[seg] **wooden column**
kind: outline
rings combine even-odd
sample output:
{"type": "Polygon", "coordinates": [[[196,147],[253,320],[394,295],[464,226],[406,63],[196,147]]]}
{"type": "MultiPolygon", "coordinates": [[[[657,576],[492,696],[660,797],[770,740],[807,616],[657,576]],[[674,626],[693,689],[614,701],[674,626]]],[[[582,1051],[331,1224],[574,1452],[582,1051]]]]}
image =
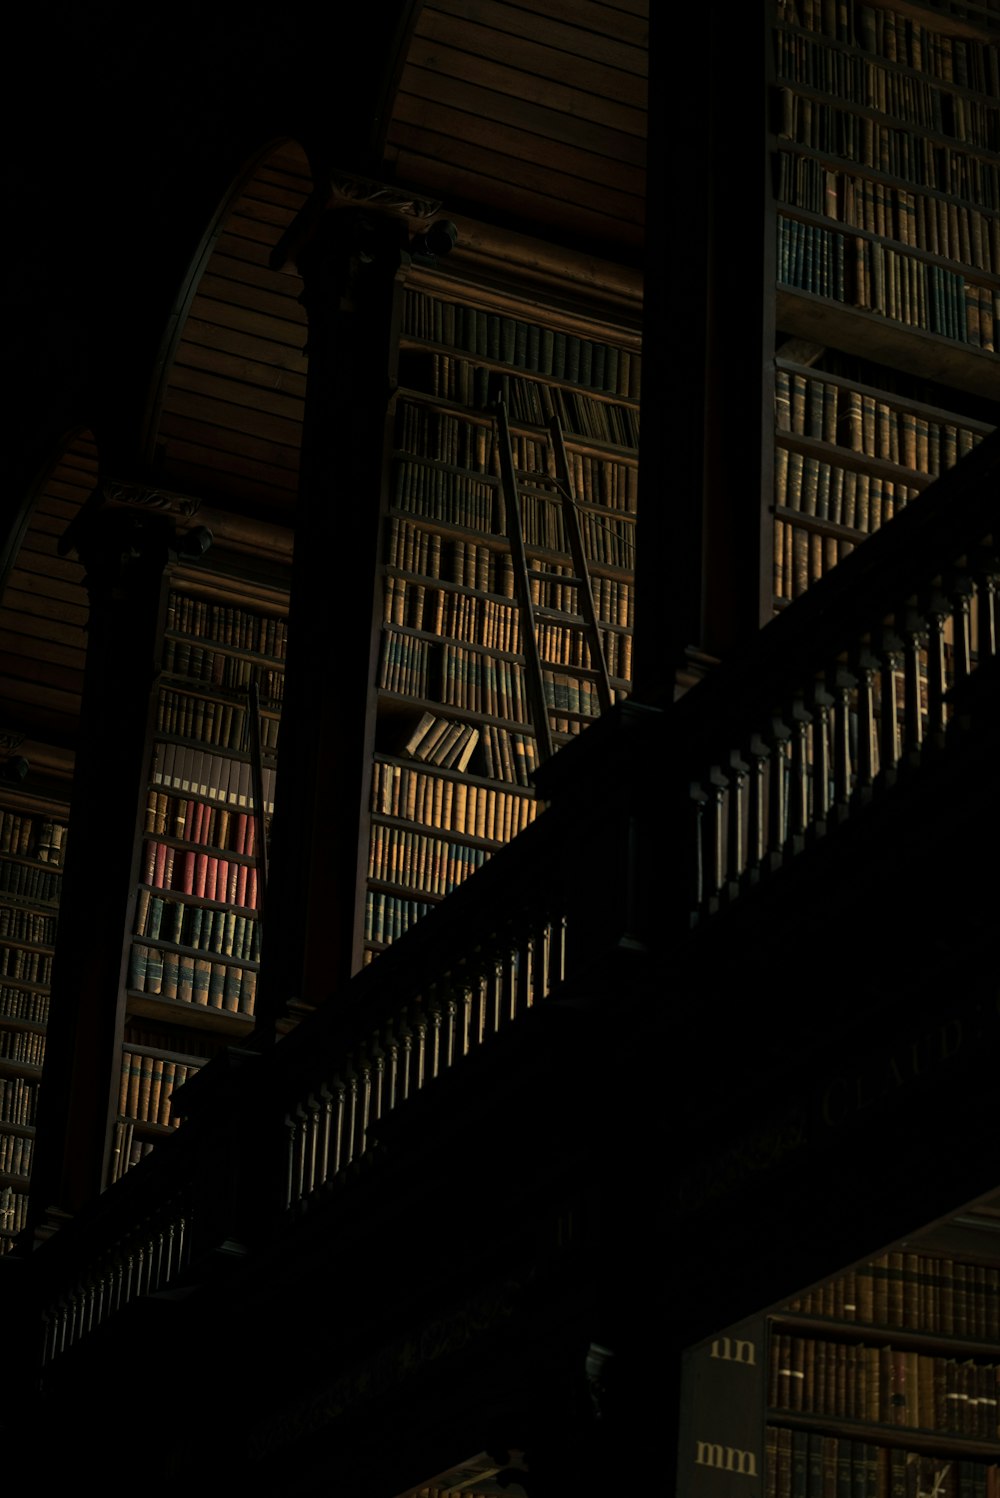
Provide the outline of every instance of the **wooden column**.
{"type": "Polygon", "coordinates": [[[105,1186],[111,1120],[117,1099],[120,1064],[122,973],[124,943],[135,880],[136,828],[145,789],[145,759],[163,592],[163,571],[174,536],[169,518],[115,507],[86,512],[72,541],[85,565],[90,608],[80,726],[53,972],[50,1011],[31,1186],[30,1222],[39,1231],[86,1206],[105,1186]]]}
{"type": "Polygon", "coordinates": [[[376,704],[375,681],[381,590],[378,570],[383,469],[402,300],[401,270],[407,260],[405,219],[360,203],[327,208],[308,223],[298,255],[309,322],[307,387],[289,621],[289,642],[264,942],[260,1025],[263,1030],[279,1022],[291,1004],[319,1005],[360,966],[369,798],[376,704]]]}

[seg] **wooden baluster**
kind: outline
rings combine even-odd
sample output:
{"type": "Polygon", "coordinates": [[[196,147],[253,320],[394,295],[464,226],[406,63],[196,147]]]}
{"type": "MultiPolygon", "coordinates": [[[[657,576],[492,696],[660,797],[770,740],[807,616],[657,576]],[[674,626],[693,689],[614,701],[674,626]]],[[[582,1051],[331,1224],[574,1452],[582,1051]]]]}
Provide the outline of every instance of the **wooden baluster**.
{"type": "Polygon", "coordinates": [[[333,1095],[323,1082],[318,1089],[319,1105],[319,1121],[316,1162],[316,1186],[325,1185],[330,1178],[330,1155],[333,1112],[333,1095]]]}
{"type": "Polygon", "coordinates": [[[707,898],[704,848],[705,826],[705,808],[708,798],[699,785],[692,783],[689,788],[689,800],[692,813],[693,835],[693,861],[690,897],[692,904],[692,917],[696,918],[697,914],[702,910],[707,898]]]}
{"type": "Polygon", "coordinates": [[[767,846],[767,790],[770,749],[761,735],[755,733],[750,740],[748,759],[750,766],[748,792],[748,811],[747,820],[748,830],[746,883],[754,883],[759,877],[767,846]]]}
{"type": "Polygon", "coordinates": [[[943,746],[947,720],[946,692],[947,688],[947,668],[945,632],[949,609],[947,601],[936,589],[928,601],[926,609],[927,643],[927,742],[935,747],[943,746]]]}
{"type": "Polygon", "coordinates": [[[432,988],[427,1005],[429,1042],[428,1047],[428,1067],[429,1079],[434,1079],[440,1075],[442,1060],[441,1032],[442,1024],[441,1004],[436,991],[432,988]]]}
{"type": "Polygon", "coordinates": [[[734,750],[730,756],[728,770],[729,787],[727,841],[727,869],[730,892],[735,894],[747,866],[747,803],[746,790],[750,766],[734,750]]]}
{"type": "Polygon", "coordinates": [[[706,892],[708,909],[718,908],[719,897],[725,882],[725,829],[728,780],[717,765],[709,771],[707,795],[707,856],[706,873],[708,882],[706,892]]]}
{"type": "Polygon", "coordinates": [[[923,661],[925,642],[925,620],[912,600],[903,611],[902,634],[904,657],[903,666],[904,717],[902,754],[909,766],[915,764],[919,758],[924,738],[924,684],[923,661]]]}
{"type": "Polygon", "coordinates": [[[379,1042],[378,1032],[374,1033],[371,1049],[372,1075],[372,1123],[378,1123],[384,1115],[385,1106],[385,1077],[386,1055],[379,1042]]]}
{"type": "Polygon", "coordinates": [[[311,1093],[307,1098],[303,1111],[304,1119],[302,1130],[302,1198],[307,1198],[315,1190],[318,1137],[318,1126],[319,1106],[315,1097],[311,1093]]]}
{"type": "Polygon", "coordinates": [[[810,694],[810,708],[812,720],[811,749],[811,798],[810,821],[813,837],[821,836],[825,833],[832,800],[831,734],[833,698],[821,681],[815,681],[810,694]]]}
{"type": "Polygon", "coordinates": [[[857,678],[844,667],[838,667],[834,674],[833,690],[834,700],[834,722],[833,747],[834,769],[834,812],[839,820],[846,816],[853,790],[853,758],[851,748],[852,705],[853,693],[857,685],[857,678]]]}
{"type": "Polygon", "coordinates": [[[459,1045],[458,1028],[459,1004],[453,991],[449,991],[443,1010],[444,1043],[443,1050],[443,1065],[445,1069],[450,1069],[455,1063],[459,1045]]]}
{"type": "Polygon", "coordinates": [[[878,659],[869,647],[865,646],[858,651],[853,664],[857,681],[857,752],[854,791],[855,796],[865,800],[870,794],[878,767],[874,690],[880,664],[878,659]]]}
{"type": "Polygon", "coordinates": [[[888,786],[894,782],[900,755],[899,719],[900,715],[900,676],[903,660],[903,641],[894,629],[886,627],[879,633],[878,652],[881,662],[879,718],[879,776],[881,785],[888,786]]]}
{"type": "Polygon", "coordinates": [[[994,659],[997,654],[998,644],[997,613],[997,574],[991,570],[984,570],[977,579],[976,648],[979,663],[994,659]]]}
{"type": "Polygon", "coordinates": [[[366,1047],[362,1046],[359,1057],[357,1072],[357,1114],[355,1136],[355,1158],[360,1158],[368,1148],[368,1130],[371,1119],[372,1075],[372,1065],[366,1047]]]}
{"type": "Polygon", "coordinates": [[[329,1176],[331,1180],[337,1176],[345,1162],[344,1148],[345,1136],[346,1088],[339,1076],[333,1079],[331,1091],[332,1099],[332,1123],[330,1171],[329,1176]]]}
{"type": "Polygon", "coordinates": [[[425,1084],[427,1061],[427,1016],[425,1010],[421,1005],[413,1022],[414,1050],[413,1082],[415,1091],[420,1092],[425,1084]]]}
{"type": "Polygon", "coordinates": [[[400,1100],[400,1050],[394,1027],[394,1021],[389,1020],[383,1040],[383,1047],[385,1055],[385,1110],[387,1114],[395,1110],[400,1100]]]}
{"type": "Polygon", "coordinates": [[[358,1146],[359,1098],[358,1077],[349,1058],[342,1070],[342,1082],[344,1089],[344,1106],[342,1168],[347,1169],[357,1157],[358,1146]]]}
{"type": "Polygon", "coordinates": [[[794,847],[800,850],[810,819],[810,757],[809,748],[812,717],[800,695],[795,697],[787,716],[790,720],[790,789],[788,813],[790,838],[794,847]]]}
{"type": "Polygon", "coordinates": [[[768,818],[766,848],[768,861],[772,867],[777,867],[781,860],[782,852],[788,833],[787,785],[789,768],[788,745],[791,735],[789,728],[780,717],[774,715],[769,726],[768,736],[771,750],[768,792],[768,818]]]}
{"type": "Polygon", "coordinates": [[[460,1003],[460,1039],[461,1055],[465,1056],[469,1054],[473,1044],[473,987],[467,983],[462,989],[460,1003]]]}
{"type": "Polygon", "coordinates": [[[971,671],[971,610],[972,580],[967,569],[956,570],[950,578],[948,590],[951,607],[952,641],[952,666],[951,677],[953,685],[967,680],[971,671]]]}

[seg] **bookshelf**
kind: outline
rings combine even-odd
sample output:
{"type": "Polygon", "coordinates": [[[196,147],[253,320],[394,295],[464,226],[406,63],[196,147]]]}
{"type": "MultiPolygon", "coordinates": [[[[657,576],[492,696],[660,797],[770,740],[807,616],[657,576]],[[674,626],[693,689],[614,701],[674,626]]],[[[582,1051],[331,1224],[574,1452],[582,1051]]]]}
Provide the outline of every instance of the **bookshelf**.
{"type": "Polygon", "coordinates": [[[778,0],[773,36],[772,185],[777,219],[774,516],[774,602],[779,608],[800,593],[996,426],[1000,389],[1000,58],[996,15],[958,15],[930,7],[778,0]]]}
{"type": "Polygon", "coordinates": [[[282,592],[237,585],[228,578],[177,574],[168,579],[160,674],[156,688],[143,821],[136,862],[137,875],[124,968],[125,998],[120,1077],[109,1176],[114,1181],[177,1126],[170,1109],[171,1094],[222,1047],[252,1029],[260,958],[260,838],[267,838],[273,806],[287,630],[282,592]],[[263,827],[255,804],[251,747],[251,685],[258,693],[263,795],[263,827]]]}
{"type": "Polygon", "coordinates": [[[754,1317],[690,1351],[686,1359],[679,1491],[688,1498],[739,1490],[734,1478],[755,1478],[766,1498],[995,1498],[1000,1492],[1000,1263],[984,1254],[960,1258],[920,1250],[919,1235],[816,1286],[759,1317],[754,1317]]]}
{"type": "Polygon", "coordinates": [[[1000,1271],[996,1264],[960,1261],[896,1248],[796,1299],[769,1320],[766,1495],[823,1493],[826,1482],[836,1482],[835,1490],[903,1498],[910,1493],[933,1493],[945,1498],[994,1498],[1000,1491],[1000,1271]]]}
{"type": "Polygon", "coordinates": [[[67,844],[65,809],[26,797],[0,797],[0,1255],[8,1251],[26,1222],[27,1195],[31,1174],[38,1089],[42,1074],[62,870],[67,844]]]}
{"type": "Polygon", "coordinates": [[[378,708],[364,933],[368,961],[533,820],[539,809],[530,780],[539,760],[526,680],[524,628],[499,467],[495,403],[508,409],[545,701],[555,744],[567,742],[599,712],[570,578],[574,571],[554,483],[555,466],[547,424],[554,414],[562,425],[606,659],[615,693],[622,698],[630,689],[637,481],[638,408],[641,368],[637,334],[414,268],[406,286],[383,520],[382,606],[377,671],[378,708]]]}

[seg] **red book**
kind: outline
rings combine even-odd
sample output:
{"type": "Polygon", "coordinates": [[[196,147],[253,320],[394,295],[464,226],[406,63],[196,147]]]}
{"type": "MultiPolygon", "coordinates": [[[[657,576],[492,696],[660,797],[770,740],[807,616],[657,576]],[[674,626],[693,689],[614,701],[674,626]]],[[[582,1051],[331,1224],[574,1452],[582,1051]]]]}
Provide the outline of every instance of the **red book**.
{"type": "Polygon", "coordinates": [[[217,884],[219,860],[213,856],[207,856],[207,870],[205,890],[205,897],[211,900],[217,899],[217,884]]]}
{"type": "Polygon", "coordinates": [[[236,852],[243,854],[247,852],[246,843],[248,818],[246,812],[240,812],[236,818],[236,828],[234,840],[234,848],[236,852]]]}
{"type": "Polygon", "coordinates": [[[154,876],[152,882],[157,887],[164,887],[167,848],[165,844],[156,844],[154,876]]]}
{"type": "Polygon", "coordinates": [[[257,824],[255,815],[251,815],[248,819],[245,853],[248,855],[254,855],[256,848],[256,836],[257,824]]]}
{"type": "Polygon", "coordinates": [[[240,907],[246,907],[248,890],[248,865],[240,863],[237,867],[237,876],[235,904],[240,907]]]}
{"type": "Polygon", "coordinates": [[[194,893],[196,864],[196,854],[192,851],[184,852],[181,882],[182,891],[190,894],[194,893]]]}
{"type": "Polygon", "coordinates": [[[245,902],[246,908],[257,909],[257,873],[255,867],[250,867],[247,882],[247,897],[245,902]]]}
{"type": "Polygon", "coordinates": [[[208,854],[198,853],[196,857],[196,871],[194,893],[200,897],[205,897],[208,869],[208,854]]]}

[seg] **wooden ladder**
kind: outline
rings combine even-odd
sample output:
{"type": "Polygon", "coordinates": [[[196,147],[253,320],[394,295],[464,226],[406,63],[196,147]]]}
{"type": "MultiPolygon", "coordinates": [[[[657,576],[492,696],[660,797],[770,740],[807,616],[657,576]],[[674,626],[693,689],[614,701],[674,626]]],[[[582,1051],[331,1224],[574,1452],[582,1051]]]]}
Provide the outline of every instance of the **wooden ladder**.
{"type": "Polygon", "coordinates": [[[510,542],[515,588],[522,624],[522,651],[525,659],[527,698],[536,739],[538,763],[550,758],[553,752],[552,717],[584,723],[593,721],[594,715],[547,702],[538,634],[538,621],[550,620],[579,631],[588,646],[589,666],[546,661],[544,668],[555,674],[593,683],[601,713],[612,707],[613,696],[596,610],[559,416],[553,416],[549,423],[549,447],[555,472],[521,472],[515,469],[506,405],[501,400],[494,405],[503,509],[501,522],[510,542]],[[528,570],[521,509],[522,494],[560,505],[564,530],[573,564],[573,575],[539,569],[528,570]],[[576,590],[577,609],[572,612],[533,603],[531,585],[551,582],[576,590]]]}

